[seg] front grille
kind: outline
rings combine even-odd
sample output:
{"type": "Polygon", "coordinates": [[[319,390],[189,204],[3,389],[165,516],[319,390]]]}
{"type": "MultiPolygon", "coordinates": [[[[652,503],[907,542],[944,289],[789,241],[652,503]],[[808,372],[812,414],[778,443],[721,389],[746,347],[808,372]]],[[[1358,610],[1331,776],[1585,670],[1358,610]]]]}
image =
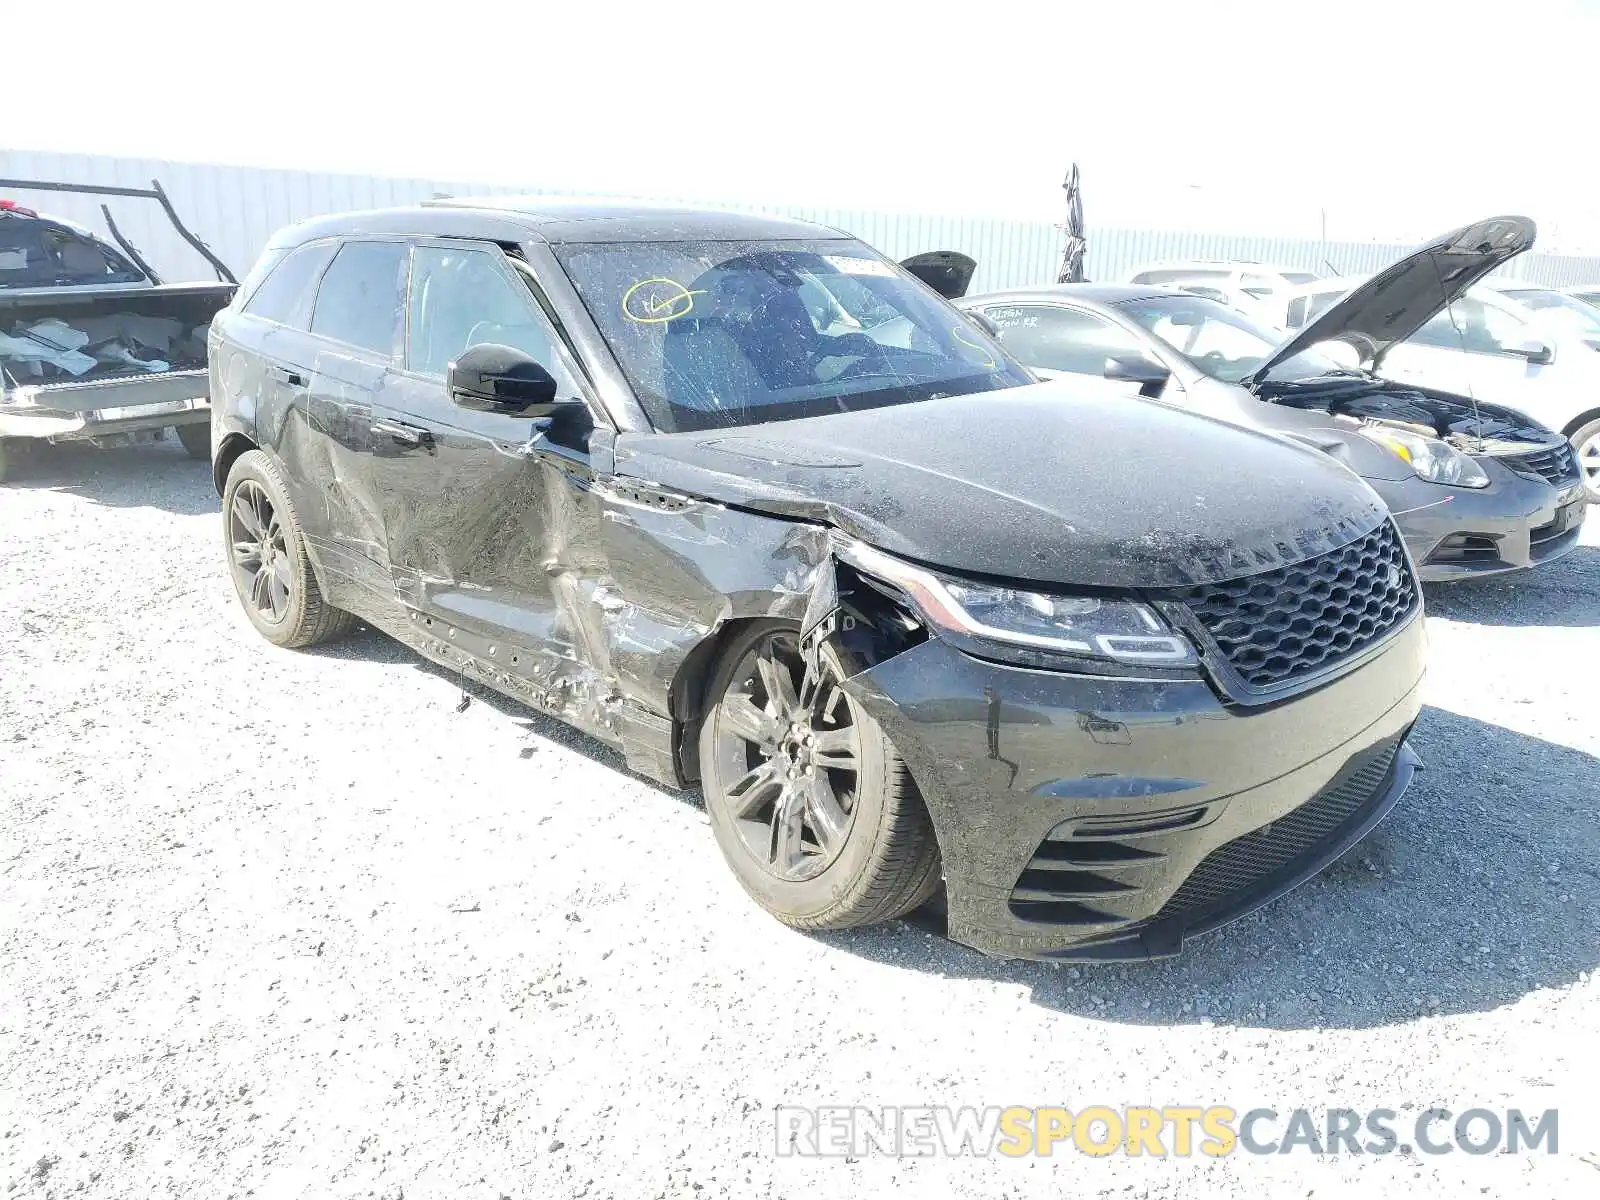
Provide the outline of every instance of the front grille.
{"type": "Polygon", "coordinates": [[[1347,766],[1333,782],[1310,800],[1279,819],[1217,848],[1205,857],[1153,919],[1158,922],[1173,917],[1189,917],[1222,908],[1235,897],[1251,892],[1264,880],[1329,840],[1335,832],[1379,798],[1399,752],[1399,737],[1369,749],[1347,766]]]}
{"type": "Polygon", "coordinates": [[[1389,520],[1367,535],[1340,549],[1298,564],[1233,581],[1178,590],[1167,594],[1185,604],[1235,672],[1253,689],[1269,689],[1331,667],[1377,642],[1402,623],[1417,606],[1418,591],[1401,542],[1389,520]]]}
{"type": "Polygon", "coordinates": [[[1501,459],[1507,467],[1517,473],[1532,478],[1541,478],[1558,487],[1564,487],[1578,481],[1580,471],[1571,444],[1564,442],[1546,450],[1526,455],[1505,457],[1501,459]]]}

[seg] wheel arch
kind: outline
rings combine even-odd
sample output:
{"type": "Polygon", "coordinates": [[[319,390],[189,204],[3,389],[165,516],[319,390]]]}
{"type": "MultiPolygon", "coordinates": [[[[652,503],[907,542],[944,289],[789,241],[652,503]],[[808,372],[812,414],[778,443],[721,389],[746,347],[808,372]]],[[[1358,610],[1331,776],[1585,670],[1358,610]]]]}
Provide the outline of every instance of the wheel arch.
{"type": "Polygon", "coordinates": [[[733,617],[720,623],[690,650],[676,672],[669,692],[673,726],[673,753],[675,767],[682,784],[692,784],[700,780],[699,745],[700,729],[710,704],[709,689],[727,647],[747,629],[761,623],[800,629],[799,621],[764,615],[733,617]]]}
{"type": "Polygon", "coordinates": [[[1572,419],[1562,430],[1563,435],[1570,439],[1578,430],[1596,420],[1600,420],[1600,408],[1593,408],[1572,419]]]}
{"type": "Polygon", "coordinates": [[[214,486],[219,498],[223,495],[229,474],[238,458],[251,450],[259,449],[258,445],[244,434],[235,432],[225,436],[219,445],[213,463],[213,478],[214,486]]]}

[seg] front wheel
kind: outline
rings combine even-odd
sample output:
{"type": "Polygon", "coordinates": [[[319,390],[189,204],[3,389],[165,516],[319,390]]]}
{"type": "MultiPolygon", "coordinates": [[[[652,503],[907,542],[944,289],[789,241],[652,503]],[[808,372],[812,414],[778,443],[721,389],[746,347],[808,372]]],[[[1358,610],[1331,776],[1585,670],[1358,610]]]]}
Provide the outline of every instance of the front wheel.
{"type": "Polygon", "coordinates": [[[263,452],[254,449],[240,456],[232,466],[223,495],[223,522],[227,559],[233,584],[248,619],[261,635],[276,645],[293,649],[338,638],[352,627],[355,618],[324,600],[305,549],[302,530],[274,464],[263,452]]]}
{"type": "Polygon", "coordinates": [[[941,863],[935,832],[911,776],[876,721],[843,690],[840,660],[824,647],[814,668],[807,667],[793,626],[761,621],[740,632],[729,645],[711,685],[716,702],[700,730],[700,759],[707,810],[720,849],[746,891],[771,914],[792,927],[811,930],[841,929],[896,919],[923,903],[939,885],[941,863]]]}
{"type": "Polygon", "coordinates": [[[1575,430],[1570,439],[1575,450],[1589,502],[1600,505],[1600,417],[1575,430]]]}

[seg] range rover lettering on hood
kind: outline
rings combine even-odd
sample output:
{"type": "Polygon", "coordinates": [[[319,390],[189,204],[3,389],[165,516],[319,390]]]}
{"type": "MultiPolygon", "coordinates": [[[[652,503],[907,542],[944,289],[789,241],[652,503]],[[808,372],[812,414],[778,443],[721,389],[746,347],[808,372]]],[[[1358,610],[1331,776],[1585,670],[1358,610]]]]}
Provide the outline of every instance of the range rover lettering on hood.
{"type": "Polygon", "coordinates": [[[1391,346],[1404,341],[1481,279],[1533,246],[1537,232],[1533,221],[1523,216],[1507,215],[1484,219],[1436,238],[1360,285],[1280,346],[1245,382],[1251,388],[1265,381],[1275,367],[1321,342],[1342,341],[1357,349],[1365,363],[1375,368],[1391,346]]]}

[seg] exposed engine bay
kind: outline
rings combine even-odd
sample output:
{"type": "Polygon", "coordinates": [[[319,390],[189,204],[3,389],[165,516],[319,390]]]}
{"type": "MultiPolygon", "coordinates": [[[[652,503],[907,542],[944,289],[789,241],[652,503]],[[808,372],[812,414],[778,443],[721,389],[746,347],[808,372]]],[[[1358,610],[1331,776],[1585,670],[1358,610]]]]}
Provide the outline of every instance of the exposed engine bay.
{"type": "Polygon", "coordinates": [[[1439,391],[1398,384],[1370,376],[1342,375],[1311,381],[1262,381],[1254,392],[1259,398],[1283,405],[1394,426],[1439,439],[1463,453],[1481,455],[1521,454],[1559,441],[1560,437],[1507,406],[1481,402],[1439,391]]]}

